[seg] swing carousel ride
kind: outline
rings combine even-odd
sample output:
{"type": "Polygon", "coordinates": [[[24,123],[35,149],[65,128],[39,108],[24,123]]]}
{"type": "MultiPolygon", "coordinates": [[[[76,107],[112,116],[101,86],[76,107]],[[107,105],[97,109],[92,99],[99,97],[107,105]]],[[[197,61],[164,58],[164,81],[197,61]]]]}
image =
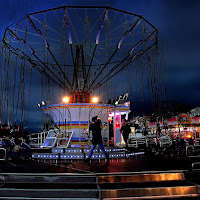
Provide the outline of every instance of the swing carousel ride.
{"type": "MultiPolygon", "coordinates": [[[[58,135],[62,133],[61,137],[70,138],[71,146],[72,144],[81,146],[86,141],[88,127],[92,117],[97,116],[102,119],[104,144],[108,144],[108,129],[109,120],[113,120],[114,126],[114,138],[116,144],[120,139],[120,133],[118,134],[121,122],[121,117],[123,114],[127,118],[130,111],[135,115],[138,113],[147,114],[153,112],[159,112],[159,107],[166,99],[166,86],[164,74],[163,55],[162,49],[158,37],[158,30],[148,21],[142,16],[106,6],[99,7],[67,6],[60,7],[41,11],[29,14],[22,19],[15,22],[6,28],[2,42],[1,57],[1,117],[1,123],[6,123],[12,125],[16,123],[20,123],[21,127],[28,126],[29,121],[33,120],[32,114],[35,105],[40,101],[41,110],[50,117],[57,128],[49,136],[53,137],[54,132],[58,135]],[[62,96],[67,96],[61,104],[52,104],[56,102],[61,102],[62,96]],[[97,97],[96,102],[92,102],[93,97],[97,97]]],[[[46,122],[50,119],[46,116],[46,122]]]]}

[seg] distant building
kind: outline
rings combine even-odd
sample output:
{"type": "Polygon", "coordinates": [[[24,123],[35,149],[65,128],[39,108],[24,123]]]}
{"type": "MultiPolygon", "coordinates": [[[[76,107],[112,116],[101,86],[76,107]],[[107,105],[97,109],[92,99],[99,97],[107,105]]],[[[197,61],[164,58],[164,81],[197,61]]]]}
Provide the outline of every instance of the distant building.
{"type": "Polygon", "coordinates": [[[187,113],[189,115],[187,116],[194,117],[200,116],[200,107],[197,107],[193,109],[187,113]]]}

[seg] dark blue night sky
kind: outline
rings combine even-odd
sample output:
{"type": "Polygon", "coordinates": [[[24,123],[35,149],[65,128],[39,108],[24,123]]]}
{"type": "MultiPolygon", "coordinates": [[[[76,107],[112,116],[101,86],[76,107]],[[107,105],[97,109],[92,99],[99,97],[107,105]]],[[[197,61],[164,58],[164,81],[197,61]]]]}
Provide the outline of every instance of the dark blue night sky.
{"type": "Polygon", "coordinates": [[[156,27],[158,28],[160,39],[163,41],[164,47],[166,70],[166,74],[168,90],[168,96],[169,100],[188,104],[192,107],[200,106],[200,91],[199,93],[200,81],[199,77],[200,71],[200,37],[199,39],[200,31],[200,26],[199,22],[200,18],[200,0],[122,0],[87,0],[83,1],[77,0],[68,0],[70,1],[58,0],[6,0],[8,1],[0,0],[0,38],[2,39],[5,28],[12,23],[30,13],[63,5],[106,5],[133,13],[142,15],[144,17],[156,27]]]}

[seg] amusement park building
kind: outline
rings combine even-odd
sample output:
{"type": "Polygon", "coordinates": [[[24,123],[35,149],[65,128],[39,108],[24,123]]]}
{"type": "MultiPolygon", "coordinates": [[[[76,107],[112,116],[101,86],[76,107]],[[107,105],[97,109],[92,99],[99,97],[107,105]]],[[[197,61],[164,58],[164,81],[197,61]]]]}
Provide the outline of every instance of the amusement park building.
{"type": "Polygon", "coordinates": [[[189,116],[192,117],[200,116],[200,107],[197,107],[193,109],[189,112],[188,113],[189,116]]]}
{"type": "MultiPolygon", "coordinates": [[[[161,126],[161,132],[165,134],[165,133],[169,133],[170,135],[178,137],[182,137],[182,136],[186,139],[190,138],[191,137],[199,140],[200,124],[200,117],[193,117],[188,114],[182,113],[178,115],[163,122],[164,121],[160,121],[159,124],[160,128],[161,126]]],[[[157,122],[149,122],[147,127],[155,132],[157,129],[157,122]]]]}
{"type": "MultiPolygon", "coordinates": [[[[200,127],[200,117],[191,117],[190,115],[183,113],[182,113],[178,115],[165,121],[166,122],[160,121],[159,123],[161,128],[162,126],[163,128],[165,122],[169,129],[171,127],[181,126],[185,127],[189,126],[200,127]]],[[[148,128],[155,128],[157,123],[158,122],[148,122],[148,128]]]]}

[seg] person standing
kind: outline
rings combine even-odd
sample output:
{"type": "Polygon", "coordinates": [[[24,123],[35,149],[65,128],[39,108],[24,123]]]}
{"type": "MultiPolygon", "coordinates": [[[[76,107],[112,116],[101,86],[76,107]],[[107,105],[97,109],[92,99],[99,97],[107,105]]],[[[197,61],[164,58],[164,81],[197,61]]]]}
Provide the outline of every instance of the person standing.
{"type": "Polygon", "coordinates": [[[106,152],[102,141],[101,128],[101,121],[99,118],[97,121],[97,116],[92,118],[92,123],[89,128],[89,131],[92,131],[92,144],[89,154],[88,159],[87,157],[86,162],[89,162],[92,156],[93,152],[93,151],[95,148],[98,143],[98,145],[99,147],[105,155],[106,159],[106,163],[110,162],[109,161],[109,156],[107,152],[106,152]]]}
{"type": "Polygon", "coordinates": [[[6,151],[6,158],[7,160],[11,160],[12,155],[15,144],[11,141],[9,137],[5,136],[4,136],[1,143],[3,149],[4,148],[6,151]]]}
{"type": "Polygon", "coordinates": [[[126,149],[128,146],[128,138],[129,134],[131,131],[130,126],[128,125],[126,120],[124,119],[123,118],[122,126],[120,130],[121,135],[122,134],[124,141],[126,144],[126,149]]]}
{"type": "Polygon", "coordinates": [[[194,141],[192,137],[190,137],[189,141],[189,145],[194,145],[194,141]]]}

